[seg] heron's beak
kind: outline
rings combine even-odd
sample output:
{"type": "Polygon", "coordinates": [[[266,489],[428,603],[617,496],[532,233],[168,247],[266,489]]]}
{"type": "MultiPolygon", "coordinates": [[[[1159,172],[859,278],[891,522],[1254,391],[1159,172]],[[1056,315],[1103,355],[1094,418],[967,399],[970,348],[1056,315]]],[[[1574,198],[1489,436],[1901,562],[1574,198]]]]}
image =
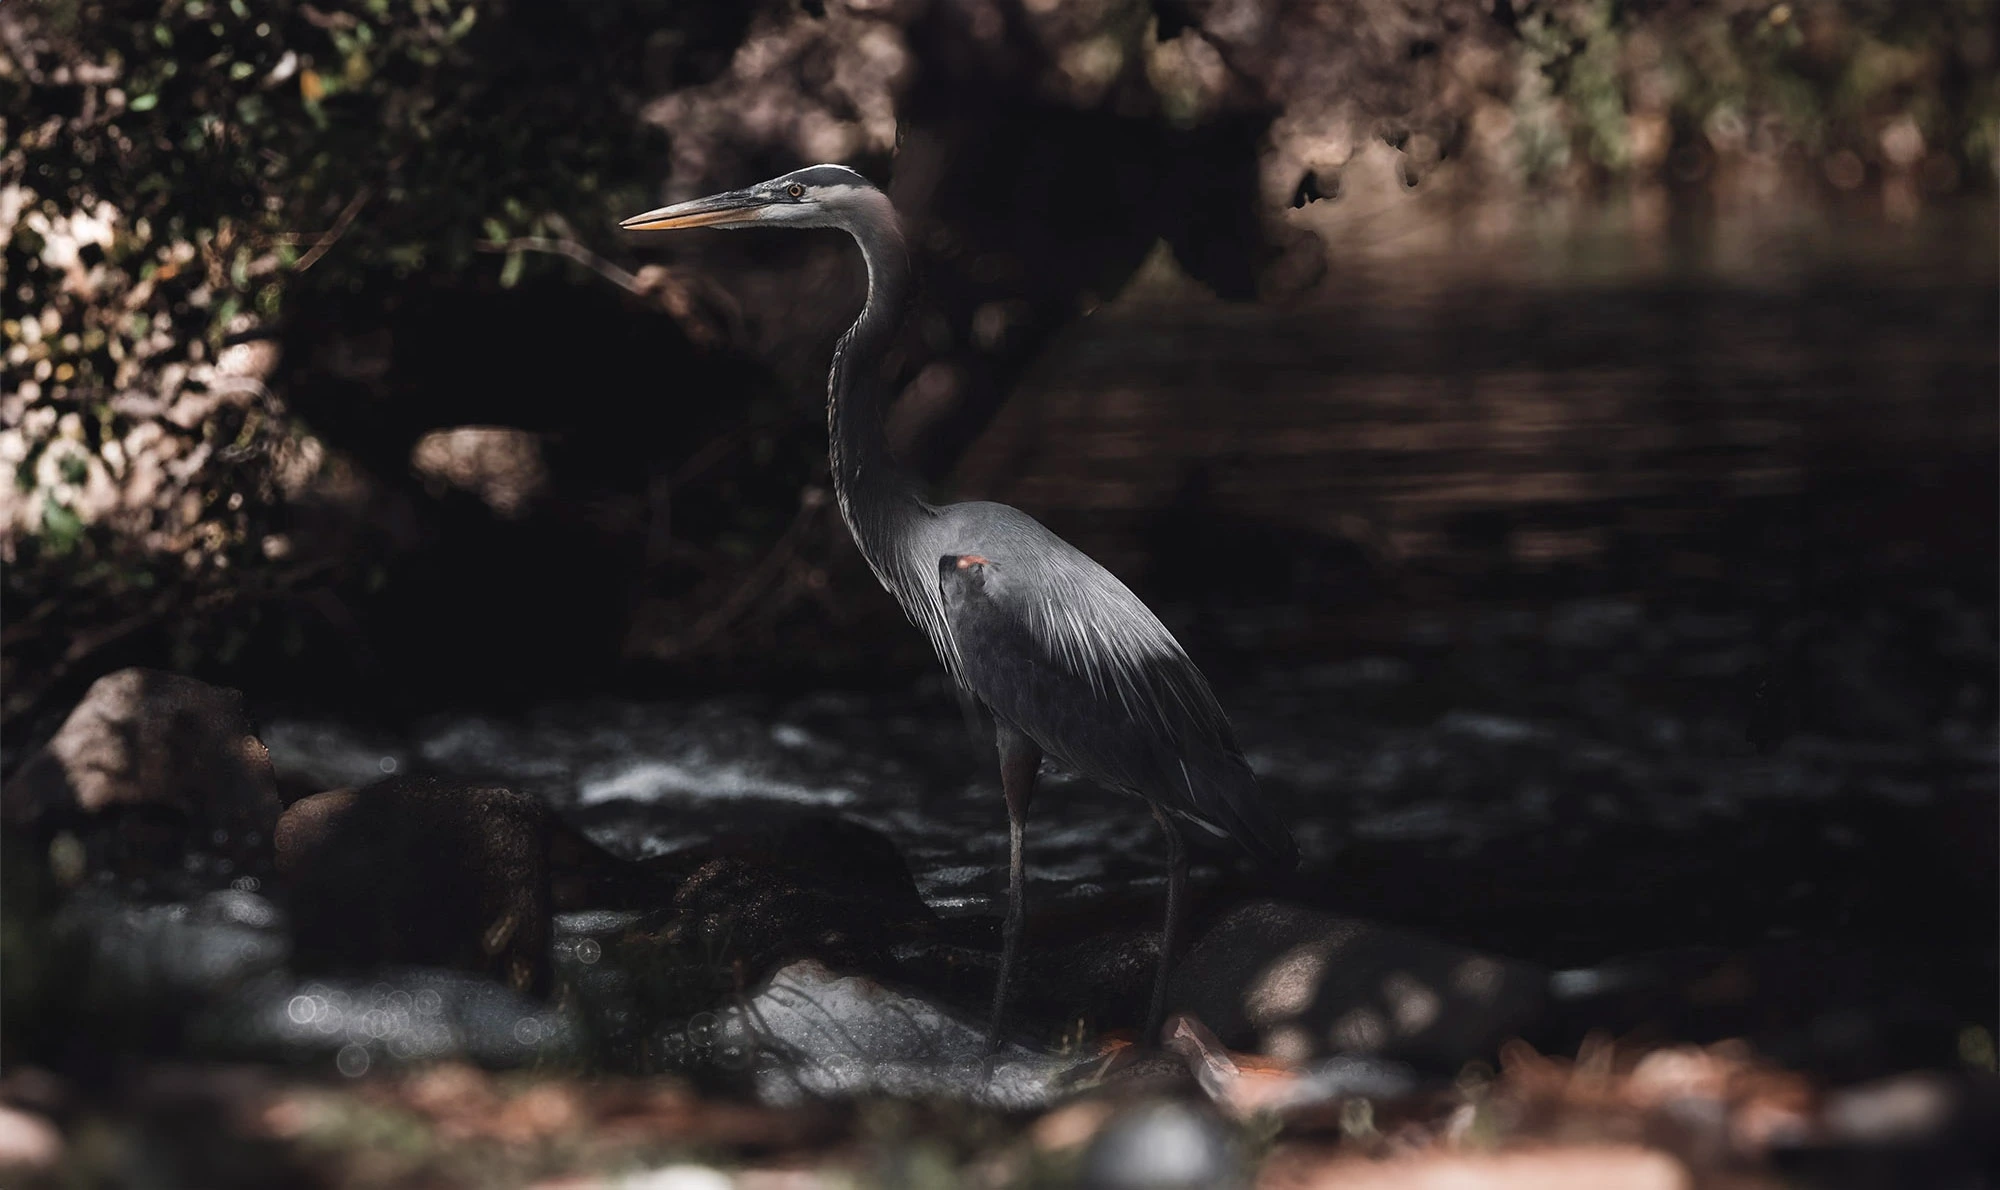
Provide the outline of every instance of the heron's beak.
{"type": "Polygon", "coordinates": [[[622,220],[620,227],[627,230],[672,230],[708,226],[724,226],[753,222],[761,218],[764,210],[770,205],[767,200],[747,191],[733,191],[667,206],[622,220]]]}

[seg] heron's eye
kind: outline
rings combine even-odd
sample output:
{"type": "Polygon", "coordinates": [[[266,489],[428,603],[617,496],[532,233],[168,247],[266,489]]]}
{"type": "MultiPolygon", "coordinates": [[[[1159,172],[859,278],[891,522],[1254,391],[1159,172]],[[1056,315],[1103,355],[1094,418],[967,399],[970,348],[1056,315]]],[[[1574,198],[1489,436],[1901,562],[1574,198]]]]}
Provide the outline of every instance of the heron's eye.
{"type": "Polygon", "coordinates": [[[787,186],[786,192],[791,198],[796,199],[802,198],[805,192],[805,188],[801,184],[795,182],[787,186]]]}

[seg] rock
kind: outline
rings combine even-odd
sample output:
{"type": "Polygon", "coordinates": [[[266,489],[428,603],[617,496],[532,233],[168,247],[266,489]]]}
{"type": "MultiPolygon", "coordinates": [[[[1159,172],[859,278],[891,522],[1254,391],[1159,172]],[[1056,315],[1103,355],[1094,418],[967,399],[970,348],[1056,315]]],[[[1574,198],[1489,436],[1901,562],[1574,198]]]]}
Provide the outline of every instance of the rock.
{"type": "Polygon", "coordinates": [[[64,1148],[62,1136],[48,1120],[39,1115],[0,1105],[0,1169],[20,1173],[46,1170],[54,1166],[61,1158],[64,1148]]]}
{"type": "Polygon", "coordinates": [[[1551,1016],[1545,1035],[1558,1049],[1571,1048],[1592,1029],[1625,1034],[1641,1030],[1667,1037],[1742,1037],[1783,1065],[1812,1070],[1841,1083],[1879,1077],[1912,1065],[1947,1066],[1956,1060],[1962,1009],[1952,996],[1952,957],[1913,945],[1886,950],[1851,940],[1782,937],[1735,948],[1686,947],[1615,958],[1591,967],[1556,971],[1550,976],[1551,1016]]]}
{"type": "Polygon", "coordinates": [[[1245,1160],[1229,1128],[1208,1111],[1189,1103],[1167,1101],[1136,1104],[1118,1113],[1096,1134],[1083,1156],[1078,1184],[1088,1190],[1226,1190],[1250,1184],[1245,1160]]]}
{"type": "Polygon", "coordinates": [[[590,1038],[592,1063],[599,1068],[639,1074],[658,1073],[662,1066],[661,1025],[709,1011],[741,986],[734,968],[716,963],[713,953],[699,946],[677,946],[664,937],[668,913],[598,910],[555,915],[552,953],[563,1006],[581,1021],[590,1038]]]}
{"type": "Polygon", "coordinates": [[[720,1014],[711,1027],[699,1021],[691,1026],[690,1044],[706,1048],[723,1069],[750,1069],[758,1098],[772,1105],[797,1103],[812,1097],[879,1095],[954,1098],[1009,1109],[1040,1107],[1088,1081],[1103,1055],[1061,1055],[1008,1042],[989,1060],[982,1026],[941,1006],[888,988],[862,976],[838,976],[817,961],[801,960],[776,971],[747,1001],[720,1014]]]}
{"type": "Polygon", "coordinates": [[[45,820],[94,815],[119,807],[166,807],[202,826],[226,833],[239,851],[262,849],[281,810],[269,755],[244,709],[241,693],[171,673],[135,668],[118,671],[96,681],[50,741],[24,763],[0,797],[7,823],[18,826],[45,820]]]}
{"type": "Polygon", "coordinates": [[[280,817],[274,827],[273,845],[279,874],[289,876],[317,861],[333,838],[334,832],[359,799],[359,792],[353,789],[338,789],[315,794],[297,800],[280,817]]]}
{"type": "Polygon", "coordinates": [[[1932,1143],[1953,1129],[1962,1113],[1963,1089],[1947,1076],[1929,1072],[1903,1075],[1841,1090],[1828,1095],[1821,1112],[1821,1131],[1826,1140],[1858,1146],[1918,1145],[1932,1143]]]}
{"type": "Polygon", "coordinates": [[[1169,992],[1169,1011],[1189,1013],[1210,1026],[1225,1045],[1301,1062],[1337,1053],[1398,1060],[1451,1072],[1468,1060],[1485,1055],[1541,1018],[1547,978],[1538,968],[1368,923],[1278,902],[1264,901],[1244,905],[1221,919],[1196,943],[1174,973],[1169,992]]]}
{"type": "Polygon", "coordinates": [[[247,979],[283,967],[290,947],[283,914],[272,902],[254,893],[232,889],[206,894],[190,903],[133,904],[88,888],[74,897],[54,916],[53,931],[62,944],[81,953],[85,962],[83,983],[71,991],[101,1006],[164,1008],[220,994],[247,979]]]}
{"type": "MultiPolygon", "coordinates": [[[[1100,1030],[1141,1030],[1158,966],[1159,929],[1163,905],[1158,887],[1147,889],[1116,889],[1086,898],[1063,898],[1047,905],[1030,900],[1023,951],[1009,998],[1009,1017],[1019,1027],[1051,1034],[1084,1019],[1100,1030]]],[[[999,915],[950,916],[939,920],[935,936],[898,949],[894,977],[970,1005],[984,1002],[992,994],[1002,941],[999,915]]],[[[1190,919],[1199,920],[1199,901],[1191,906],[1190,919]]]]}
{"type": "Polygon", "coordinates": [[[811,956],[836,965],[886,969],[892,949],[929,931],[936,923],[893,843],[868,827],[829,816],[809,816],[760,832],[726,837],[701,852],[709,856],[683,878],[672,900],[676,935],[724,946],[756,973],[789,958],[811,956]]]}
{"type": "Polygon", "coordinates": [[[55,1119],[65,1118],[76,1105],[77,1101],[69,1081],[46,1068],[13,1060],[0,1080],[0,1103],[16,1109],[55,1119]]]}
{"type": "Polygon", "coordinates": [[[1796,1172],[1805,1184],[1832,1187],[1919,1186],[1991,1186],[1993,1170],[2000,1169],[2000,1082],[1989,1073],[1945,1073],[1932,1071],[1906,1073],[1832,1091],[1821,1101],[1817,1126],[1807,1138],[1780,1145],[1787,1169],[1796,1172]]]}
{"type": "Polygon", "coordinates": [[[623,908],[654,908],[669,902],[676,885],[672,875],[653,863],[630,861],[613,854],[559,818],[551,817],[547,854],[552,904],[559,911],[623,908]]]}
{"type": "Polygon", "coordinates": [[[50,913],[39,932],[27,935],[25,950],[15,950],[15,923],[10,922],[6,968],[9,1051],[15,1061],[40,1061],[58,1068],[88,1068],[120,1052],[169,1050],[178,1044],[189,1011],[255,977],[282,968],[290,946],[282,911],[271,902],[249,891],[229,889],[202,894],[187,902],[148,903],[123,900],[107,886],[92,882],[50,913]]]}
{"type": "Polygon", "coordinates": [[[12,1076],[24,1061],[41,1060],[56,1041],[75,1000],[68,957],[57,943],[52,920],[66,893],[51,867],[48,847],[16,830],[0,830],[0,1021],[0,1054],[6,1057],[0,1071],[12,1076]]]}
{"type": "MultiPolygon", "coordinates": [[[[1157,922],[1134,929],[1109,925],[1076,940],[1064,940],[1060,924],[1036,934],[1044,919],[1029,918],[1026,951],[1014,996],[1024,1011],[1038,1009],[1046,1016],[1058,1020],[1083,1015],[1105,1024],[1119,1024],[1136,1031],[1142,1027],[1159,961],[1159,928],[1157,922]]],[[[1135,914],[1128,907],[1124,922],[1136,915],[1142,922],[1160,911],[1157,896],[1141,900],[1135,914]]],[[[982,972],[987,986],[997,975],[997,940],[994,962],[982,972]]]]}
{"type": "Polygon", "coordinates": [[[551,895],[547,859],[554,815],[537,799],[508,790],[413,778],[315,795],[295,803],[277,824],[276,857],[292,903],[298,967],[303,971],[356,972],[384,965],[438,966],[491,975],[518,991],[544,996],[550,988],[551,895]]]}
{"type": "Polygon", "coordinates": [[[330,1059],[340,1073],[353,1077],[381,1067],[457,1058],[490,1067],[515,1067],[576,1059],[582,1046],[581,1031],[571,1017],[488,980],[434,968],[375,971],[368,980],[301,980],[282,972],[249,982],[199,1016],[189,1030],[199,1049],[212,1054],[289,1062],[330,1059]]]}
{"type": "MultiPolygon", "coordinates": [[[[867,828],[823,815],[781,820],[766,829],[726,834],[707,844],[630,864],[570,879],[566,860],[551,857],[555,886],[589,894],[594,910],[561,914],[553,950],[567,998],[588,1018],[600,1060],[633,1071],[655,1070],[662,1055],[657,1021],[708,1013],[731,995],[791,959],[807,957],[880,975],[895,973],[914,941],[927,937],[936,926],[892,843],[867,828]]],[[[670,1064],[688,1059],[666,1047],[670,1064]]]]}

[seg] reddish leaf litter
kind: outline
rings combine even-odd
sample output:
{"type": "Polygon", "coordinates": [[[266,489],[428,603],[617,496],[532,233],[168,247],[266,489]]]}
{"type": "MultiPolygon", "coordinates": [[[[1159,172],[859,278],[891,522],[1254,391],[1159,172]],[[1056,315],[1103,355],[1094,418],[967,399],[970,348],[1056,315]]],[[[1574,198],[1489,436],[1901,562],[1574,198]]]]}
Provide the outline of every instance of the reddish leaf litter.
{"type": "MultiPolygon", "coordinates": [[[[1847,1168],[1851,1156],[1945,1148],[1992,1121],[1991,1076],[1908,1075],[1856,1088],[1826,1089],[1753,1053],[1744,1043],[1647,1047],[1593,1035],[1573,1058],[1544,1054],[1517,1040],[1500,1048],[1497,1069],[1471,1063],[1455,1080],[1392,1096],[1327,1091],[1355,1068],[1297,1064],[1226,1050],[1200,1022],[1182,1016],[1169,1024],[1169,1054],[1110,1045],[1092,1088],[1047,1112],[1018,1115],[943,1104],[855,1104],[773,1109],[666,1078],[589,1077],[557,1072],[497,1074],[454,1062],[348,1080],[306,1077],[258,1067],[153,1066],[130,1078],[111,1102],[89,1106],[57,1077],[16,1068],[0,1084],[0,1165],[32,1175],[20,1185],[67,1184],[132,1155],[130,1139],[106,1147],[104,1135],[160,1135],[162,1119],[199,1120],[177,1128],[192,1151],[237,1153],[236,1164],[286,1173],[292,1184],[328,1187],[518,1185],[557,1190],[650,1186],[795,1187],[874,1184],[868,1171],[927,1161],[954,1185],[1070,1185],[1101,1141],[1140,1105],[1176,1098],[1217,1119],[1249,1182],[1264,1190],[1764,1190],[1817,1184],[1785,1156],[1817,1153],[1847,1168]]],[[[1845,1178],[1843,1186],[1918,1184],[1894,1177],[1845,1178]]]]}

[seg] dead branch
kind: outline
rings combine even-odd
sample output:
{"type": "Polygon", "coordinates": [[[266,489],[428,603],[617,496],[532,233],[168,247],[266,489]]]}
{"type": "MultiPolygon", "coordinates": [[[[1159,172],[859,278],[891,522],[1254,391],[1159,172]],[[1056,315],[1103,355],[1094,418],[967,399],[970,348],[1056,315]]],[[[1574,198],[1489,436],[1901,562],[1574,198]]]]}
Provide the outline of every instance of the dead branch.
{"type": "Polygon", "coordinates": [[[372,198],[373,190],[369,187],[363,187],[348,203],[337,217],[333,226],[323,234],[307,253],[294,267],[295,272],[302,273],[310,268],[321,259],[344,234],[364,205],[372,198]]]}

